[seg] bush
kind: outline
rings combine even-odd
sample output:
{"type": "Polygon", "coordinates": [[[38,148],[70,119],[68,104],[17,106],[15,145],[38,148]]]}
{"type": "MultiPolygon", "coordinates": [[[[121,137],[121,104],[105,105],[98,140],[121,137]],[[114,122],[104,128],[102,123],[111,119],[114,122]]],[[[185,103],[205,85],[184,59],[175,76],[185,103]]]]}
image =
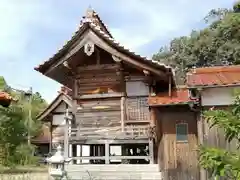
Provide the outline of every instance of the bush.
{"type": "Polygon", "coordinates": [[[23,165],[28,165],[35,164],[37,163],[39,159],[38,157],[34,156],[34,154],[36,147],[32,145],[24,144],[20,144],[22,145],[17,146],[14,156],[14,160],[16,164],[23,165]]]}

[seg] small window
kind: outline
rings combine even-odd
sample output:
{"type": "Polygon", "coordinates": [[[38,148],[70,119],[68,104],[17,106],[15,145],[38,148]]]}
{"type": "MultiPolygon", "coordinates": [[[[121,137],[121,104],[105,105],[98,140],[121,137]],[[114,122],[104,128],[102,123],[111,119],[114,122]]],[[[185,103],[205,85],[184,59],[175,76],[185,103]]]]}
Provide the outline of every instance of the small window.
{"type": "Polygon", "coordinates": [[[179,143],[180,140],[180,142],[184,142],[188,141],[188,127],[186,123],[179,123],[181,124],[177,124],[176,127],[176,139],[179,143]]]}

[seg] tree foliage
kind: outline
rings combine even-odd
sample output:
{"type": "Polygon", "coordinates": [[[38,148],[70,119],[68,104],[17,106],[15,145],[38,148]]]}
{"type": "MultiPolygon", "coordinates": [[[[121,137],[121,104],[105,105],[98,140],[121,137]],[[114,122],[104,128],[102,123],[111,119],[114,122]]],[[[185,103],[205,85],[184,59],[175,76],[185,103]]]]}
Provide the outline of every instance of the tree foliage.
{"type": "Polygon", "coordinates": [[[169,46],[167,46],[160,48],[159,52],[153,55],[153,59],[160,61],[166,64],[170,65],[175,68],[176,72],[176,76],[178,84],[183,84],[185,81],[185,75],[189,67],[196,66],[196,67],[211,66],[219,65],[240,64],[240,9],[239,11],[240,2],[234,4],[233,9],[217,9],[211,10],[205,18],[205,22],[209,25],[203,29],[198,31],[194,31],[188,36],[184,36],[176,38],[171,41],[169,46]]]}
{"type": "Polygon", "coordinates": [[[224,176],[231,180],[240,180],[240,155],[239,151],[240,139],[240,93],[236,97],[235,101],[231,110],[214,110],[206,111],[204,114],[205,119],[211,124],[211,127],[215,126],[224,130],[225,136],[226,141],[231,142],[234,140],[237,141],[237,145],[236,152],[232,152],[227,150],[215,148],[203,147],[200,148],[200,163],[203,167],[209,171],[211,176],[217,177],[224,176]]]}
{"type": "Polygon", "coordinates": [[[29,131],[32,137],[33,136],[37,135],[41,126],[41,122],[37,121],[36,117],[38,113],[44,109],[48,105],[38,92],[32,95],[32,101],[29,101],[29,98],[24,95],[24,91],[13,90],[6,84],[5,80],[1,76],[0,81],[0,88],[10,93],[13,98],[19,100],[16,102],[12,102],[10,106],[7,108],[0,106],[0,160],[1,160],[0,164],[7,165],[18,163],[25,163],[30,162],[31,152],[33,147],[27,146],[27,137],[29,131]],[[25,154],[25,161],[18,159],[23,157],[23,154],[19,151],[24,150],[23,152],[29,152],[25,154]],[[32,118],[29,118],[29,110],[31,110],[32,118]]]}

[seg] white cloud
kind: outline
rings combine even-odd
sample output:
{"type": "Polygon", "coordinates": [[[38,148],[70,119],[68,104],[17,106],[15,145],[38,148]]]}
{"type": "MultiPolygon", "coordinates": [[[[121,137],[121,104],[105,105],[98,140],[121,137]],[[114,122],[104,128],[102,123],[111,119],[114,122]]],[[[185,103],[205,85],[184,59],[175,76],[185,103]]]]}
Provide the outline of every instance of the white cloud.
{"type": "Polygon", "coordinates": [[[142,46],[152,41],[157,38],[162,38],[172,36],[172,35],[177,36],[189,33],[192,29],[192,24],[201,22],[210,10],[214,8],[230,6],[233,4],[234,0],[226,1],[228,0],[214,0],[210,1],[206,0],[180,0],[174,1],[164,0],[160,1],[156,0],[149,1],[137,0],[128,1],[128,5],[126,7],[125,1],[119,1],[118,7],[120,11],[129,15],[130,16],[135,16],[136,21],[138,19],[140,23],[136,24],[128,24],[124,29],[120,27],[118,28],[112,28],[113,34],[116,38],[118,40],[128,47],[134,50],[138,50],[142,46]]]}
{"type": "Polygon", "coordinates": [[[119,29],[111,28],[110,31],[116,40],[120,42],[120,43],[128,48],[130,48],[132,50],[138,50],[136,49],[143,45],[149,43],[150,41],[149,37],[145,37],[141,35],[137,36],[139,35],[134,35],[134,36],[125,31],[121,29],[119,29]]]}

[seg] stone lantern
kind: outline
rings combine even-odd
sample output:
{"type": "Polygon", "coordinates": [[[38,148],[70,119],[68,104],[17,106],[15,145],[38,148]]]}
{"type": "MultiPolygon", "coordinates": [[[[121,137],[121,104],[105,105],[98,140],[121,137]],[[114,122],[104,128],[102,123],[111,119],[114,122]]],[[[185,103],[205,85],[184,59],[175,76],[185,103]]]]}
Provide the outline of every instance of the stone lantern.
{"type": "Polygon", "coordinates": [[[66,177],[65,164],[65,163],[71,161],[71,158],[67,159],[64,158],[62,154],[62,149],[60,145],[57,148],[57,150],[55,154],[51,157],[46,159],[46,160],[49,164],[49,172],[50,176],[56,179],[60,179],[64,177],[65,175],[66,177]]]}

